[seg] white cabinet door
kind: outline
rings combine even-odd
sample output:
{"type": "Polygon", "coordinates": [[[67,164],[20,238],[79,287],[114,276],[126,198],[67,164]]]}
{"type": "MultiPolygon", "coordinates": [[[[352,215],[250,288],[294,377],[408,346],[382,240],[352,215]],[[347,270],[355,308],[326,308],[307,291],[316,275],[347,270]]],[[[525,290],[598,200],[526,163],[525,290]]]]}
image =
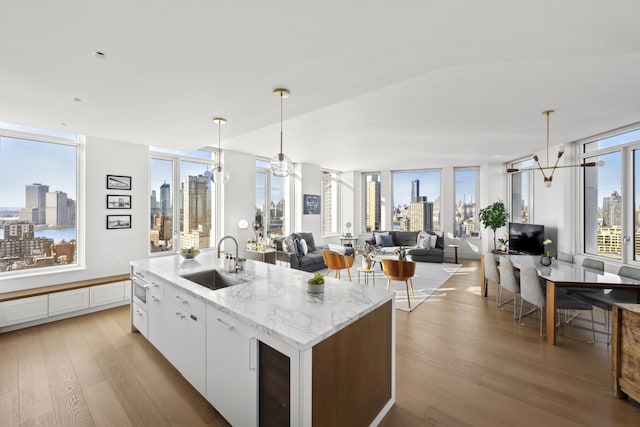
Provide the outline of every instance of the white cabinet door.
{"type": "Polygon", "coordinates": [[[90,307],[93,307],[107,304],[124,301],[124,282],[117,282],[108,284],[93,286],[90,289],[90,307]]]}
{"type": "Polygon", "coordinates": [[[132,319],[134,327],[144,336],[148,338],[148,315],[146,311],[137,304],[133,303],[131,307],[132,313],[132,319]]]}
{"type": "Polygon", "coordinates": [[[124,299],[127,301],[131,301],[131,292],[132,284],[131,280],[125,280],[124,283],[124,299]]]}
{"type": "Polygon", "coordinates": [[[203,396],[206,391],[205,363],[206,337],[204,320],[178,306],[170,300],[164,299],[163,318],[165,335],[164,339],[166,343],[164,355],[203,396]]]}
{"type": "Polygon", "coordinates": [[[80,288],[82,289],[77,289],[49,294],[49,307],[48,314],[51,316],[80,310],[89,308],[89,288],[80,288]]]}
{"type": "Polygon", "coordinates": [[[206,397],[210,402],[225,418],[233,426],[257,426],[258,410],[257,341],[248,326],[233,318],[223,313],[214,307],[207,305],[207,390],[206,397]]]}
{"type": "Polygon", "coordinates": [[[6,326],[25,322],[45,318],[48,316],[48,295],[41,295],[43,296],[38,296],[8,301],[0,303],[0,326],[6,326]]]}
{"type": "Polygon", "coordinates": [[[164,297],[161,287],[163,285],[156,283],[152,283],[149,287],[149,295],[147,298],[147,306],[149,318],[149,336],[147,337],[151,343],[166,357],[167,350],[166,345],[167,341],[164,323],[164,311],[167,304],[164,297]]]}

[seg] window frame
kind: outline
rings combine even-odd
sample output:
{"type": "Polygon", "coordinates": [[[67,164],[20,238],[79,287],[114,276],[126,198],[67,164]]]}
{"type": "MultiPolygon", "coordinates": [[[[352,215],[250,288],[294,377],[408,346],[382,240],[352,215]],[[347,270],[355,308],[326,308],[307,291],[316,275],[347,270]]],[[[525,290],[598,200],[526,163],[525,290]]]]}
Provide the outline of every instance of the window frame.
{"type": "Polygon", "coordinates": [[[452,235],[455,235],[456,213],[455,211],[457,203],[457,172],[471,171],[475,171],[474,200],[473,204],[474,206],[474,217],[477,235],[477,236],[465,235],[455,238],[460,240],[473,239],[481,239],[481,231],[479,219],[478,203],[480,192],[480,166],[470,166],[468,167],[453,167],[453,193],[454,197],[453,220],[453,231],[452,235]]]}
{"type": "Polygon", "coordinates": [[[582,255],[599,259],[611,264],[624,264],[640,266],[640,259],[634,260],[635,227],[634,222],[634,187],[633,150],[640,150],[640,135],[634,140],[589,151],[587,149],[588,144],[614,137],[630,132],[640,130],[640,123],[635,123],[630,125],[604,132],[575,142],[578,148],[577,158],[581,162],[588,158],[598,157],[620,151],[620,183],[622,196],[621,219],[621,255],[619,259],[586,252],[585,247],[586,243],[585,192],[585,170],[581,168],[576,168],[577,179],[580,187],[579,195],[577,203],[580,214],[576,226],[578,252],[582,255]]]}
{"type": "Polygon", "coordinates": [[[72,264],[57,265],[30,269],[4,271],[0,276],[0,280],[9,279],[24,278],[82,270],[86,269],[85,246],[85,211],[86,195],[85,190],[86,172],[86,136],[78,134],[17,125],[3,122],[0,126],[0,137],[71,146],[76,148],[76,199],[75,215],[76,221],[76,262],[72,264]]]}
{"type": "MultiPolygon", "coordinates": [[[[270,160],[266,158],[256,157],[256,166],[254,174],[254,178],[259,172],[265,174],[265,212],[263,218],[263,233],[267,233],[270,228],[270,222],[271,220],[269,208],[271,200],[272,173],[269,164],[270,160]],[[264,162],[266,166],[259,166],[257,162],[264,162]]],[[[291,207],[290,187],[291,183],[290,176],[283,177],[284,181],[283,187],[285,204],[284,215],[282,226],[282,237],[287,236],[289,233],[291,217],[290,219],[291,207]]],[[[253,221],[255,226],[255,211],[254,213],[253,221]]],[[[255,204],[257,195],[252,202],[255,204]]],[[[271,237],[266,235],[263,237],[271,237]]]]}
{"type": "Polygon", "coordinates": [[[331,237],[340,236],[343,234],[341,230],[342,224],[342,205],[341,201],[342,195],[342,179],[341,172],[327,169],[323,169],[321,172],[322,176],[321,180],[322,190],[322,197],[321,204],[322,208],[321,212],[322,224],[321,237],[331,237]],[[326,213],[325,208],[327,199],[325,191],[325,185],[327,181],[334,183],[336,186],[336,199],[333,207],[336,212],[335,220],[336,222],[335,227],[336,231],[327,232],[325,229],[326,217],[326,213]],[[335,174],[335,177],[331,176],[335,174]]]}
{"type": "MultiPolygon", "coordinates": [[[[181,162],[200,163],[211,166],[212,171],[217,161],[217,152],[207,147],[200,149],[196,151],[206,151],[211,153],[211,159],[190,156],[186,153],[182,154],[154,150],[150,145],[148,158],[149,180],[147,195],[147,212],[150,213],[151,208],[149,200],[153,189],[151,175],[152,171],[151,164],[153,159],[172,161],[172,172],[173,188],[171,189],[172,205],[172,246],[171,250],[155,252],[150,252],[150,246],[147,245],[148,256],[152,257],[173,255],[179,250],[181,241],[180,234],[180,202],[181,162]]],[[[212,201],[214,204],[211,211],[212,219],[211,239],[209,248],[200,248],[200,250],[209,250],[215,247],[221,227],[220,202],[221,204],[221,188],[222,184],[212,183],[212,201]]],[[[150,242],[151,236],[151,227],[147,227],[147,242],[150,242]]]]}
{"type": "Polygon", "coordinates": [[[394,211],[396,206],[395,201],[394,187],[395,185],[395,175],[398,174],[417,173],[430,172],[439,172],[439,196],[435,200],[431,201],[433,204],[434,210],[432,214],[433,230],[434,232],[443,233],[444,229],[442,221],[442,212],[443,208],[442,204],[444,180],[443,168],[428,168],[426,169],[394,170],[390,171],[391,185],[391,211],[389,212],[391,221],[390,226],[390,230],[397,231],[402,231],[394,229],[393,221],[394,211]],[[435,211],[435,204],[439,197],[440,200],[440,209],[438,213],[438,229],[435,228],[435,220],[436,216],[435,211]]]}

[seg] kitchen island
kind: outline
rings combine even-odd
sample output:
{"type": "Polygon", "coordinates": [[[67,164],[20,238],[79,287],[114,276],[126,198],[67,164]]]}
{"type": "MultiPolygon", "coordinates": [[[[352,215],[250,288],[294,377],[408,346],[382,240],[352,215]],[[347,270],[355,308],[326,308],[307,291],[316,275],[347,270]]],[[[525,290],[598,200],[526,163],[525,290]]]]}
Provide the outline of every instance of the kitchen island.
{"type": "Polygon", "coordinates": [[[395,401],[395,326],[394,293],[330,278],[325,278],[325,291],[321,295],[306,292],[306,281],[312,274],[248,260],[243,272],[222,275],[222,279],[238,282],[232,286],[212,290],[181,277],[219,267],[215,251],[203,251],[196,259],[186,260],[177,255],[153,258],[132,262],[132,330],[139,330],[232,425],[377,425],[395,401]]]}

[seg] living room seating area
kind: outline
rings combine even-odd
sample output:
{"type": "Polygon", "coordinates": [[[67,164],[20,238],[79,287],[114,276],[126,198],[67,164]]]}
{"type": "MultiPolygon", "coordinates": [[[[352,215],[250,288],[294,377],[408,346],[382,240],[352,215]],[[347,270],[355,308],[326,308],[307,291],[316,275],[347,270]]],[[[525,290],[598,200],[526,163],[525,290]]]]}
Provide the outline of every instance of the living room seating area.
{"type": "Polygon", "coordinates": [[[384,254],[392,254],[401,247],[408,248],[407,252],[413,261],[422,262],[431,262],[440,263],[444,262],[444,237],[441,233],[437,233],[429,231],[382,231],[372,233],[372,238],[366,241],[369,243],[380,247],[380,252],[384,254]]]}

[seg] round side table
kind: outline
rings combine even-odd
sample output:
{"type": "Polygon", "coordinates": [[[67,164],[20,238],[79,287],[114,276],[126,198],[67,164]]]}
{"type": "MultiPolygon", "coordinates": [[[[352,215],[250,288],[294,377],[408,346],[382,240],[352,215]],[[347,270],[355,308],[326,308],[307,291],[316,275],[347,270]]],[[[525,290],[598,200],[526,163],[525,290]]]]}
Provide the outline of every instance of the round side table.
{"type": "Polygon", "coordinates": [[[369,277],[371,277],[371,279],[373,287],[375,287],[375,270],[374,270],[372,265],[372,267],[367,269],[368,268],[359,267],[357,268],[358,274],[358,283],[360,283],[360,274],[363,273],[364,275],[364,284],[368,286],[369,284],[369,277]]]}

